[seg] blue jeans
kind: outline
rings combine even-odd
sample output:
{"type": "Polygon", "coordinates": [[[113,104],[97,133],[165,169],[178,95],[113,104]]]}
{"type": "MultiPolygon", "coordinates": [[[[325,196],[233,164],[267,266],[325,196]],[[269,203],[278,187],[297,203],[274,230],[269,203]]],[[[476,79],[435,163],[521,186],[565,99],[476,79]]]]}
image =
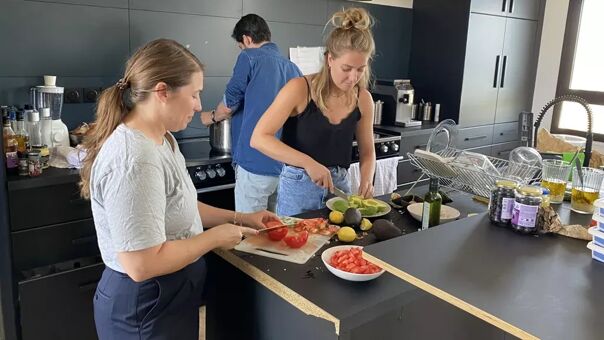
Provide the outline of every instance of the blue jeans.
{"type": "MultiPolygon", "coordinates": [[[[293,216],[307,211],[316,210],[324,208],[329,194],[329,190],[316,185],[311,179],[304,169],[286,165],[284,165],[280,174],[277,201],[277,214],[281,216],[293,216]]],[[[349,177],[347,169],[339,167],[331,167],[330,169],[334,185],[346,193],[350,194],[350,186],[349,177]]]]}
{"type": "Polygon", "coordinates": [[[267,209],[273,212],[276,212],[277,194],[277,187],[279,183],[279,177],[273,176],[268,176],[255,174],[246,170],[240,166],[236,166],[236,180],[234,193],[235,195],[235,210],[239,212],[250,213],[267,209]]]}

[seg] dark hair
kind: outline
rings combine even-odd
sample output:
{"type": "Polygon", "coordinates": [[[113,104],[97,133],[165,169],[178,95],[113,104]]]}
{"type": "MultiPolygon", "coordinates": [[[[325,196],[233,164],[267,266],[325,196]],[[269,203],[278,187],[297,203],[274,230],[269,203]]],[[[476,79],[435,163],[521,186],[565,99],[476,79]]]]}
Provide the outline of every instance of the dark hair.
{"type": "Polygon", "coordinates": [[[239,43],[243,43],[243,35],[251,36],[253,43],[259,43],[271,40],[271,33],[268,25],[266,21],[261,17],[255,14],[247,14],[240,19],[236,24],[233,30],[231,37],[239,43]]]}

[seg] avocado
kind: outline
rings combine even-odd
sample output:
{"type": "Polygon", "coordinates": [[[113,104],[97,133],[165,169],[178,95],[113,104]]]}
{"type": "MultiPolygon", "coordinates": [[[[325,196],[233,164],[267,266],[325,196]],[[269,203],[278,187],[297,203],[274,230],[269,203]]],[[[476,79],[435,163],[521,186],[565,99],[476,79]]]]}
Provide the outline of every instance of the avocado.
{"type": "Polygon", "coordinates": [[[377,240],[381,241],[397,237],[402,235],[402,231],[394,225],[391,221],[384,219],[379,219],[374,221],[372,230],[377,240]]]}
{"type": "Polygon", "coordinates": [[[346,225],[358,226],[361,223],[362,217],[361,213],[358,209],[354,208],[349,208],[345,211],[344,216],[344,221],[346,225]]]}

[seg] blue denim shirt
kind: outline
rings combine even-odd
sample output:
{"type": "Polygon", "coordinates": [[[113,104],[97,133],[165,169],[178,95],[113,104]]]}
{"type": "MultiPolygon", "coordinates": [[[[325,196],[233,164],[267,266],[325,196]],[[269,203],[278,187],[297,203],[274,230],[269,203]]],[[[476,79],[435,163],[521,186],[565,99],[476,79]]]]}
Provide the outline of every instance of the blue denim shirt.
{"type": "MultiPolygon", "coordinates": [[[[242,50],[237,59],[232,77],[227,85],[224,96],[224,104],[233,111],[231,122],[232,150],[233,163],[255,174],[273,176],[279,176],[283,164],[272,159],[250,147],[250,139],[257,122],[270,105],[282,87],[291,79],[302,75],[297,66],[281,55],[276,44],[269,42],[258,48],[250,48],[242,50]]],[[[275,135],[278,139],[281,135],[281,130],[275,135]]]]}

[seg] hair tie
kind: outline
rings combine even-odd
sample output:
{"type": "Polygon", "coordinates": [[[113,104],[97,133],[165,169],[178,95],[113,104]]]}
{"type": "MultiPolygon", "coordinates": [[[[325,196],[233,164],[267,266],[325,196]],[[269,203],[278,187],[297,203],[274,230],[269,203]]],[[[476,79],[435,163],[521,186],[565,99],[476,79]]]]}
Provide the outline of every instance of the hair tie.
{"type": "Polygon", "coordinates": [[[120,78],[117,82],[115,86],[120,90],[122,90],[126,89],[129,85],[129,84],[124,78],[120,78]]]}

